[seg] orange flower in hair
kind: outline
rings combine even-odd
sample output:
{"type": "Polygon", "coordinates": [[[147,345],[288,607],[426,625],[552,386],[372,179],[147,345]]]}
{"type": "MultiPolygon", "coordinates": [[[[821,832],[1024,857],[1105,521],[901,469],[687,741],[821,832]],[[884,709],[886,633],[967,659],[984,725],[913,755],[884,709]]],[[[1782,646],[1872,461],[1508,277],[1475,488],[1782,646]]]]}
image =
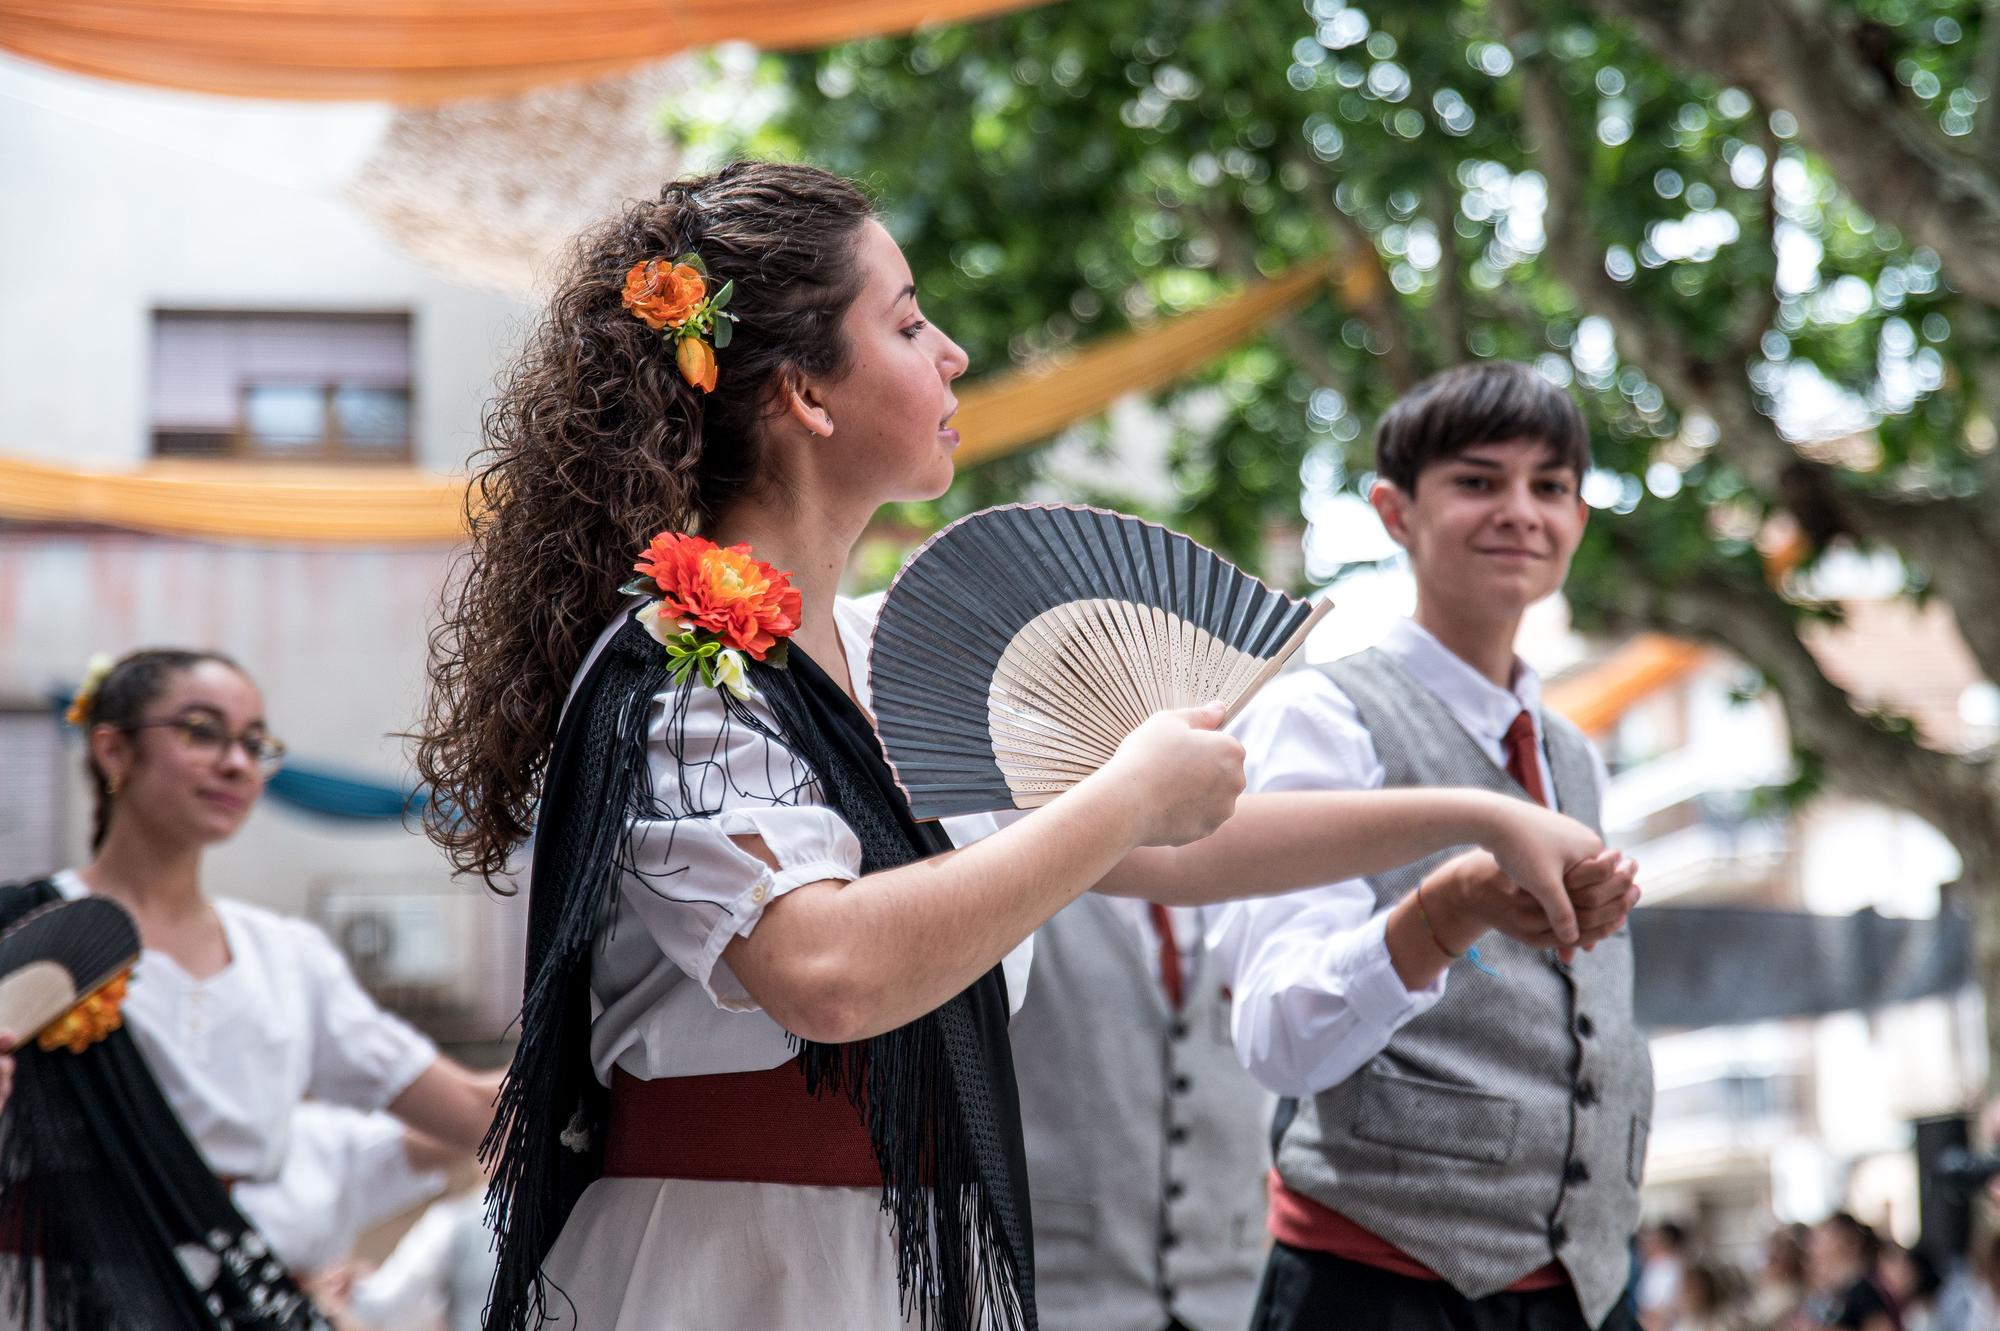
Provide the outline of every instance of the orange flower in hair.
{"type": "Polygon", "coordinates": [[[717,382],[717,363],[714,351],[709,344],[696,337],[687,337],[680,340],[676,352],[677,365],[688,382],[706,392],[712,392],[717,382]]]}
{"type": "Polygon", "coordinates": [[[726,281],[712,296],[708,294],[705,264],[690,252],[674,260],[640,260],[628,270],[622,298],[623,307],[674,345],[676,363],[687,382],[705,392],[713,392],[717,381],[716,351],[729,346],[735,316],[723,312],[733,292],[733,282],[726,281]]]}
{"type": "Polygon", "coordinates": [[[627,274],[622,300],[623,306],[656,331],[684,324],[707,297],[706,283],[702,273],[687,263],[655,260],[635,263],[627,274]]]}

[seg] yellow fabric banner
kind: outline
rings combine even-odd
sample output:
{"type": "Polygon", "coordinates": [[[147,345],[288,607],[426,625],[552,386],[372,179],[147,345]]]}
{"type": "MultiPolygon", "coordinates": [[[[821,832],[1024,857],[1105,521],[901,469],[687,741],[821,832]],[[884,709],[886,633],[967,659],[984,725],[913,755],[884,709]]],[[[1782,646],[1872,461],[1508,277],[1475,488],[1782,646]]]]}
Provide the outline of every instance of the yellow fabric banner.
{"type": "Polygon", "coordinates": [[[1326,260],[1304,262],[1278,277],[1254,283],[1241,292],[1204,309],[1166,320],[1152,327],[1114,335],[1050,361],[970,388],[963,395],[955,423],[963,440],[958,459],[965,466],[1045,439],[1076,422],[1098,415],[1125,394],[1155,390],[1205,364],[1314,295],[1329,280],[1326,260]]]}
{"type": "MultiPolygon", "coordinates": [[[[465,477],[402,468],[334,468],[236,462],[159,461],[129,473],[85,470],[0,456],[0,519],[85,523],[173,535],[284,544],[448,543],[460,537],[465,477]]],[[[1325,261],[1311,261],[1276,278],[1257,282],[1209,307],[1115,336],[1037,366],[972,385],[959,397],[960,465],[970,465],[1024,448],[1101,412],[1123,394],[1155,390],[1207,362],[1311,297],[1327,280],[1325,261]]]]}
{"type": "Polygon", "coordinates": [[[540,85],[590,79],[624,71],[691,48],[740,40],[771,49],[807,48],[863,37],[901,33],[923,24],[970,20],[1025,7],[1044,0],[88,0],[0,0],[0,47],[47,65],[96,77],[217,94],[290,100],[386,100],[410,104],[517,93],[540,85]]]}

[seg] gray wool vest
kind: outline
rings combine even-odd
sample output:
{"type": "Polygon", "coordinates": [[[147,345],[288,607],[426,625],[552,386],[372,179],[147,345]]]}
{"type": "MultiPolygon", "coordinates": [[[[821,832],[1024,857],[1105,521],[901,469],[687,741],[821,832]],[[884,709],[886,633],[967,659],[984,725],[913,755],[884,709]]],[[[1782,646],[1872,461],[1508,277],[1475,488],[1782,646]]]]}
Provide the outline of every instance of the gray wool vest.
{"type": "Polygon", "coordinates": [[[1264,1194],[1270,1097],[1249,1078],[1234,1056],[1222,979],[1204,952],[1197,952],[1179,1013],[1170,1010],[1160,985],[1158,952],[1145,949],[1128,916],[1106,899],[1087,893],[1038,931],[1026,1000],[1010,1026],[1025,1136],[1033,1215],[1038,1310],[1046,1331],[1157,1331],[1175,1317],[1194,1331],[1239,1331],[1249,1319],[1265,1253],[1264,1194]]]}
{"type": "MultiPolygon", "coordinates": [[[[1491,976],[1462,961],[1453,965],[1443,999],[1398,1031],[1383,1052],[1343,1083],[1303,1102],[1278,1136],[1277,1167],[1286,1185],[1372,1231],[1428,1266],[1468,1297],[1484,1298],[1556,1259],[1566,1269],[1590,1325],[1602,1323],[1626,1286],[1652,1102],[1651,1056],[1633,1018],[1631,938],[1623,930],[1569,963],[1495,933],[1479,944],[1491,976]]],[[[1324,667],[1356,707],[1386,770],[1386,786],[1465,786],[1528,797],[1442,705],[1385,653],[1371,650],[1324,667]]],[[[1541,716],[1557,808],[1595,828],[1599,826],[1598,792],[1585,738],[1562,719],[1541,716]]],[[[1367,880],[1386,910],[1454,850],[1367,880]]]]}

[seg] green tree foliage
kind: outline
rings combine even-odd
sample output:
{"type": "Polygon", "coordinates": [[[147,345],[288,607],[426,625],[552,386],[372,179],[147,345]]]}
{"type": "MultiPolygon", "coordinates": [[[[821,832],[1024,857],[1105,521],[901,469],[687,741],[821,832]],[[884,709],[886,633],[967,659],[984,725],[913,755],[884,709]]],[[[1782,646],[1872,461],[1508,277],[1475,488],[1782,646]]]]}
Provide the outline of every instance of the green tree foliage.
{"type": "MultiPolygon", "coordinates": [[[[1655,627],[1724,644],[1758,670],[1783,701],[1805,771],[1921,814],[1954,840],[1983,902],[2000,882],[2000,790],[1989,755],[1942,754],[1830,683],[1798,635],[1840,609],[1806,595],[1817,561],[1836,548],[1894,551],[1911,593],[1943,599],[1989,678],[2000,678],[2000,625],[1987,588],[2000,561],[1994,407],[2000,399],[2000,111],[2000,8],[1967,0],[1506,0],[1481,2],[1073,0],[993,20],[768,60],[760,75],[780,106],[756,146],[818,161],[874,184],[915,268],[928,310],[970,350],[976,377],[1208,302],[1248,278],[1323,256],[1331,271],[1327,294],[1159,397],[1175,428],[1173,502],[1159,515],[1254,563],[1262,531],[1364,481],[1372,420],[1422,374],[1473,356],[1522,358],[1575,390],[1591,422],[1598,469],[1586,490],[1598,514],[1570,588],[1582,622],[1610,628],[1655,627]]],[[[1032,456],[968,470],[943,512],[1015,493],[1035,474],[1032,456]]],[[[2000,909],[1987,909],[1982,950],[2000,976],[2000,909]]]]}

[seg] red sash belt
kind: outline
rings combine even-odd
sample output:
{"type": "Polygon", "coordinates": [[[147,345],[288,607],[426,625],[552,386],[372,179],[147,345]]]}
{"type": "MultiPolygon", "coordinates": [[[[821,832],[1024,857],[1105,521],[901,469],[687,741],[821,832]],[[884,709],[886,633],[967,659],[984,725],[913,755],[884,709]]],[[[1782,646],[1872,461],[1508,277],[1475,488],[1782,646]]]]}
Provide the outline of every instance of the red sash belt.
{"type": "Polygon", "coordinates": [[[795,1060],[766,1071],[642,1080],[616,1069],[612,1082],[603,1176],[881,1188],[883,1179],[860,1114],[844,1095],[810,1095],[795,1060]]]}
{"type": "MultiPolygon", "coordinates": [[[[1274,1169],[1270,1176],[1268,1225],[1274,1238],[1294,1248],[1325,1252],[1337,1257],[1410,1278],[1435,1281],[1444,1279],[1421,1262],[1343,1215],[1285,1186],[1274,1169]]],[[[1561,1264],[1553,1261],[1509,1285],[1505,1292],[1529,1292],[1560,1287],[1570,1282],[1561,1264]]]]}

